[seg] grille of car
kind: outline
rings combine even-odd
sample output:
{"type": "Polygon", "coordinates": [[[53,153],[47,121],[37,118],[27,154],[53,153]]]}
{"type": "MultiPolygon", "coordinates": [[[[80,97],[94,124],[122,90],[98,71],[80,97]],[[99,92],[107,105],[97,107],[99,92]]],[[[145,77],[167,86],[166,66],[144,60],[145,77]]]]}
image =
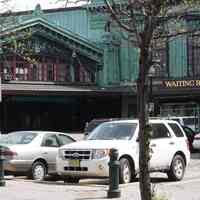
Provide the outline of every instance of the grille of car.
{"type": "Polygon", "coordinates": [[[64,153],[64,158],[68,160],[76,159],[81,160],[89,160],[91,157],[91,151],[87,150],[65,150],[64,153]]]}

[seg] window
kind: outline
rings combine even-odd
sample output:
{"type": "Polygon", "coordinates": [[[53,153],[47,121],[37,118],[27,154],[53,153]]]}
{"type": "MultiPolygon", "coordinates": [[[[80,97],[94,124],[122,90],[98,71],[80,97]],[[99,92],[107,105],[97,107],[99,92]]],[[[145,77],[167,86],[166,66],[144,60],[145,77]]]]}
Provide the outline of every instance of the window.
{"type": "Polygon", "coordinates": [[[69,143],[74,142],[74,140],[67,136],[60,134],[59,133],[58,138],[59,142],[61,146],[69,143]]]}
{"type": "Polygon", "coordinates": [[[151,124],[152,128],[152,137],[150,138],[155,139],[170,137],[170,134],[167,128],[164,124],[151,124]]]}
{"type": "Polygon", "coordinates": [[[90,83],[95,82],[95,72],[92,70],[91,69],[92,66],[84,61],[85,60],[80,60],[80,58],[79,57],[75,57],[77,58],[73,60],[74,75],[76,83],[77,82],[83,82],[90,83]]]}
{"type": "Polygon", "coordinates": [[[79,72],[79,78],[80,82],[92,82],[92,76],[91,71],[90,73],[87,69],[86,71],[86,67],[85,69],[82,65],[80,65],[79,72]]]}
{"type": "Polygon", "coordinates": [[[5,62],[3,63],[1,63],[1,72],[3,76],[4,80],[11,80],[13,75],[13,67],[11,67],[11,65],[7,62],[8,63],[5,62]]]}
{"type": "Polygon", "coordinates": [[[16,63],[16,80],[27,80],[28,72],[28,70],[27,66],[23,63],[16,63]]]}
{"type": "Polygon", "coordinates": [[[38,72],[37,67],[38,66],[34,65],[32,67],[32,80],[35,80],[33,81],[38,80],[38,72]]]}
{"type": "Polygon", "coordinates": [[[0,143],[7,144],[27,144],[31,143],[38,134],[36,133],[29,132],[25,132],[19,131],[21,132],[13,132],[8,134],[2,135],[0,139],[0,143]]]}
{"type": "Polygon", "coordinates": [[[65,65],[67,64],[61,63],[59,64],[57,64],[57,75],[56,79],[59,81],[68,81],[72,80],[70,78],[70,70],[69,66],[65,65]]]}
{"type": "Polygon", "coordinates": [[[184,135],[180,128],[177,124],[173,123],[169,123],[169,125],[172,129],[177,137],[184,137],[184,135]]]}
{"type": "Polygon", "coordinates": [[[48,135],[48,136],[44,138],[42,145],[42,146],[51,147],[59,147],[58,141],[56,135],[48,135]]]}
{"type": "Polygon", "coordinates": [[[88,140],[128,140],[132,138],[135,132],[137,125],[136,123],[115,123],[105,122],[96,127],[91,133],[88,138],[88,140]]]}
{"type": "Polygon", "coordinates": [[[52,64],[48,64],[47,67],[47,80],[49,81],[53,81],[54,79],[54,65],[52,64]]]}
{"type": "Polygon", "coordinates": [[[193,35],[188,37],[188,45],[187,43],[188,47],[187,46],[188,50],[188,76],[195,77],[199,77],[200,75],[200,67],[199,69],[200,63],[200,56],[199,58],[200,50],[200,39],[199,35],[194,35],[193,33],[193,35]]]}
{"type": "Polygon", "coordinates": [[[159,63],[160,68],[156,68],[156,76],[168,76],[169,74],[169,70],[167,64],[168,60],[167,59],[168,54],[167,50],[168,52],[167,40],[165,39],[160,38],[156,40],[154,45],[154,49],[152,57],[153,57],[152,60],[159,63]]]}

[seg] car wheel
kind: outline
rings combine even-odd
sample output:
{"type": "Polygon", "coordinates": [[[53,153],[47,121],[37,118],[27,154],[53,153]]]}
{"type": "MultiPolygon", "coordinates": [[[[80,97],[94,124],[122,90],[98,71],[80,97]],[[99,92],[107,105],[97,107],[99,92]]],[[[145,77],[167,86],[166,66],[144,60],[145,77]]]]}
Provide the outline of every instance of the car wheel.
{"type": "Polygon", "coordinates": [[[47,173],[47,169],[46,165],[42,162],[41,161],[37,161],[33,163],[31,170],[31,176],[33,180],[44,180],[45,177],[47,173]]]}
{"type": "Polygon", "coordinates": [[[64,179],[64,183],[79,183],[79,180],[81,180],[77,177],[65,177],[64,179]]]}
{"type": "Polygon", "coordinates": [[[121,158],[119,162],[120,162],[119,178],[119,181],[121,184],[130,183],[132,178],[131,167],[129,160],[125,158],[121,158]]]}
{"type": "Polygon", "coordinates": [[[183,177],[185,172],[185,163],[183,157],[180,155],[176,155],[173,159],[173,160],[171,164],[170,170],[167,173],[169,179],[173,181],[178,181],[182,180],[183,177]]]}

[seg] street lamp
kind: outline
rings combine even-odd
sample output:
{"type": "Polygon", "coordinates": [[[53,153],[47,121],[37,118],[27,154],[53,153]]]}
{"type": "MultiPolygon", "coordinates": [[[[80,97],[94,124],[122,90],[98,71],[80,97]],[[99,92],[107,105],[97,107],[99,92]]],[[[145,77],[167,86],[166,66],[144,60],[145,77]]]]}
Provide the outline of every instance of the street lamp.
{"type": "Polygon", "coordinates": [[[156,77],[157,73],[157,70],[160,70],[160,66],[156,61],[149,69],[148,74],[149,82],[150,80],[149,90],[148,105],[148,109],[150,116],[154,114],[154,106],[153,91],[153,78],[156,77]]]}

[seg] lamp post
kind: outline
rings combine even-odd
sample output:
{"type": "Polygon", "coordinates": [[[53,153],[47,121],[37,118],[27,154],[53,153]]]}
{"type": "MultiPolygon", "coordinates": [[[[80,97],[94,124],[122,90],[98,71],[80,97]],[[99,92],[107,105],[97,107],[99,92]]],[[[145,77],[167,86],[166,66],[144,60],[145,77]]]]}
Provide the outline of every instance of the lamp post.
{"type": "Polygon", "coordinates": [[[4,171],[4,165],[3,167],[4,163],[4,158],[5,160],[4,155],[4,147],[0,145],[0,187],[3,186],[5,186],[4,171]]]}
{"type": "Polygon", "coordinates": [[[152,116],[154,113],[154,105],[153,90],[153,78],[156,76],[157,70],[156,71],[157,68],[160,69],[160,65],[158,63],[154,63],[149,69],[148,73],[149,83],[150,81],[149,85],[149,89],[148,104],[148,111],[150,116],[152,116]]]}

